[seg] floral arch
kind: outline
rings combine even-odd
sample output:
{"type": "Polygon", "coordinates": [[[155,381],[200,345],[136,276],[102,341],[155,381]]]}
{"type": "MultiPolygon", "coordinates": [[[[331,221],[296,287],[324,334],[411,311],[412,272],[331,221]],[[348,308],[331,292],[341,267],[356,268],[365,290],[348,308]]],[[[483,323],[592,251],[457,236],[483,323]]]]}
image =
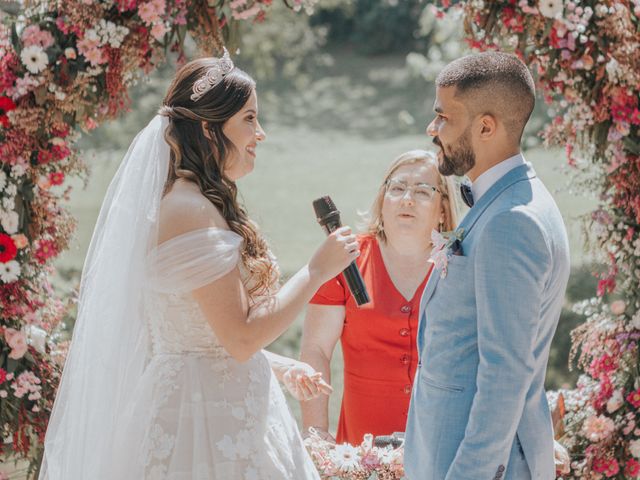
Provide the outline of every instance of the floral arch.
{"type": "MultiPolygon", "coordinates": [[[[11,448],[0,442],[0,454],[31,459],[36,468],[60,372],[60,345],[47,340],[64,315],[67,306],[54,294],[49,281],[53,259],[68,246],[75,222],[59,203],[70,194],[64,184],[67,177],[81,174],[85,168],[74,146],[82,130],[90,130],[126,109],[128,88],[159,65],[169,50],[183,56],[182,46],[186,35],[191,34],[205,51],[220,51],[231,21],[263,21],[273,0],[106,0],[98,2],[87,0],[44,1],[29,1],[23,16],[11,19],[5,16],[0,34],[0,435],[12,438],[11,448]]],[[[546,101],[559,112],[543,133],[546,143],[564,145],[577,186],[598,195],[600,205],[586,221],[595,253],[610,267],[600,277],[597,296],[579,307],[587,321],[574,332],[574,352],[578,352],[578,363],[585,371],[575,390],[564,392],[566,414],[556,431],[573,456],[572,471],[566,478],[640,478],[640,429],[637,425],[640,400],[639,350],[640,328],[640,0],[473,0],[456,2],[441,0],[434,3],[443,11],[462,9],[469,43],[476,49],[498,48],[517,52],[533,69],[546,101]]],[[[312,8],[316,0],[282,0],[295,10],[312,8]]],[[[342,478],[369,478],[360,473],[342,478]]]]}

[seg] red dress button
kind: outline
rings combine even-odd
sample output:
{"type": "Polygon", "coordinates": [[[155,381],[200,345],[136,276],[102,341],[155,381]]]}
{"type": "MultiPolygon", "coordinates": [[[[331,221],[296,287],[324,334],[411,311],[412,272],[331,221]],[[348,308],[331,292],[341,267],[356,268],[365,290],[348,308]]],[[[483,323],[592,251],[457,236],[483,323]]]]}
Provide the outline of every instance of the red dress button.
{"type": "Polygon", "coordinates": [[[400,359],[402,364],[405,365],[409,363],[410,361],[410,356],[406,354],[404,356],[403,354],[401,358],[400,359]]]}
{"type": "Polygon", "coordinates": [[[410,313],[411,311],[411,307],[407,305],[404,306],[400,308],[402,309],[400,309],[402,313],[410,313]]]}
{"type": "Polygon", "coordinates": [[[405,394],[410,394],[411,392],[411,385],[407,385],[409,384],[405,385],[403,390],[405,394]]]}
{"type": "Polygon", "coordinates": [[[410,330],[406,328],[403,328],[399,330],[399,332],[400,336],[405,337],[409,336],[410,330]]]}

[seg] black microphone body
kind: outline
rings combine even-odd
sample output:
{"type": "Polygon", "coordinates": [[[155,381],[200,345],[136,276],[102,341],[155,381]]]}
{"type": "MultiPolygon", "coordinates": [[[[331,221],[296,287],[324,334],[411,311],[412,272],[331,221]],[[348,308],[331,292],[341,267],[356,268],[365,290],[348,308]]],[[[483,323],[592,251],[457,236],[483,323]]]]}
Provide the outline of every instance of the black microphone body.
{"type": "MultiPolygon", "coordinates": [[[[328,235],[342,226],[340,218],[340,213],[329,196],[324,196],[314,201],[313,206],[318,222],[323,228],[328,235]]],[[[350,291],[357,305],[360,306],[369,303],[370,299],[364,282],[355,261],[354,261],[342,272],[344,276],[350,291]]]]}

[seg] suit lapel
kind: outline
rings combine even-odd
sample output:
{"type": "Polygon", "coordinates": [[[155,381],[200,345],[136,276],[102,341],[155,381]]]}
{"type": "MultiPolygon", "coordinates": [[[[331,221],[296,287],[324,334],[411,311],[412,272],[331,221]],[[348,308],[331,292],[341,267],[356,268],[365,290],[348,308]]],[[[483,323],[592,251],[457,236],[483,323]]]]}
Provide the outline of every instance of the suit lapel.
{"type": "Polygon", "coordinates": [[[526,164],[517,167],[508,172],[493,185],[489,189],[468,212],[458,227],[464,229],[464,237],[466,238],[469,232],[483,213],[499,196],[502,192],[515,183],[533,178],[537,175],[528,161],[526,164]]]}
{"type": "MultiPolygon", "coordinates": [[[[508,172],[493,185],[468,212],[458,227],[464,229],[464,238],[468,236],[470,231],[482,214],[499,196],[502,192],[512,185],[520,181],[528,180],[537,177],[531,164],[527,162],[526,164],[517,167],[508,172]]],[[[440,279],[440,269],[433,268],[432,273],[428,281],[422,296],[420,304],[419,319],[420,323],[418,341],[421,342],[422,332],[425,326],[425,322],[423,316],[427,304],[433,294],[440,279]]]]}

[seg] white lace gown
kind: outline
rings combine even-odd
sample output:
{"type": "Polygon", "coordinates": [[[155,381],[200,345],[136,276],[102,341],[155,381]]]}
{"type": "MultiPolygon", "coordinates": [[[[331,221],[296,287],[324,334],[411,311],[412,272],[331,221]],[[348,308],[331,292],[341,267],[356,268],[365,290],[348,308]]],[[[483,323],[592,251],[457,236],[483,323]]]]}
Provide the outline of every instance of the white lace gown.
{"type": "Polygon", "coordinates": [[[116,456],[120,478],[155,480],[247,480],[320,479],[305,449],[295,421],[288,408],[282,391],[264,355],[260,352],[244,363],[236,362],[220,344],[190,292],[220,277],[238,265],[241,237],[232,232],[210,228],[190,232],[165,242],[149,253],[149,282],[146,299],[152,354],[142,380],[132,395],[134,405],[124,417],[123,438],[115,438],[119,447],[116,456]]]}

